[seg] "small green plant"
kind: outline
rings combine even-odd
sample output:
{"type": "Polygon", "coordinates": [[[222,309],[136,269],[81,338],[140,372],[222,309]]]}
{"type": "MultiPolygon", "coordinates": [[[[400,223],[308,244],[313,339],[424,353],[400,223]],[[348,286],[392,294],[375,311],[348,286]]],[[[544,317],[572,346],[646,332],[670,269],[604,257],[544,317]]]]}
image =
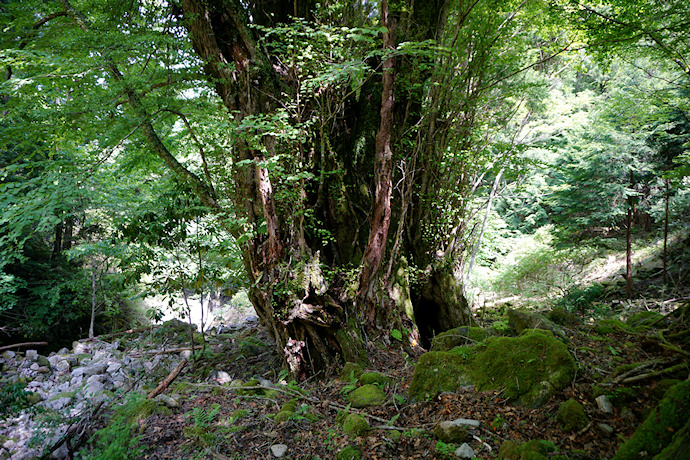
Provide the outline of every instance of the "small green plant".
{"type": "Polygon", "coordinates": [[[28,398],[32,393],[25,390],[27,384],[23,382],[18,382],[5,385],[0,389],[0,420],[10,416],[29,406],[28,398]]]}
{"type": "Polygon", "coordinates": [[[493,323],[492,328],[498,332],[501,333],[507,332],[510,328],[510,327],[507,320],[498,320],[493,323]]]}
{"type": "Polygon", "coordinates": [[[220,411],[221,407],[219,404],[215,403],[208,409],[201,407],[195,407],[189,414],[193,420],[196,427],[202,428],[206,428],[210,426],[213,422],[220,411]]]}
{"type": "Polygon", "coordinates": [[[446,443],[440,440],[439,439],[435,447],[437,451],[442,457],[447,458],[455,458],[454,452],[458,447],[457,445],[450,443],[446,443]]]}
{"type": "Polygon", "coordinates": [[[584,287],[577,285],[572,287],[567,290],[566,294],[555,302],[555,305],[564,307],[569,311],[575,311],[583,313],[592,308],[594,302],[602,296],[604,292],[604,287],[600,284],[596,283],[589,286],[584,287]]]}
{"type": "Polygon", "coordinates": [[[141,436],[135,434],[139,427],[137,419],[141,411],[141,407],[144,397],[137,394],[128,399],[124,404],[116,409],[106,427],[97,431],[90,440],[91,446],[90,451],[80,451],[80,458],[91,460],[128,460],[134,458],[139,458],[143,456],[144,450],[139,444],[141,436]]]}
{"type": "Polygon", "coordinates": [[[392,329],[390,333],[391,337],[399,341],[402,341],[403,339],[403,335],[401,331],[397,329],[392,329]]]}
{"type": "Polygon", "coordinates": [[[354,370],[353,369],[350,373],[349,378],[349,383],[341,388],[340,390],[340,394],[344,395],[349,394],[349,393],[357,388],[357,383],[358,379],[355,376],[354,370]]]}

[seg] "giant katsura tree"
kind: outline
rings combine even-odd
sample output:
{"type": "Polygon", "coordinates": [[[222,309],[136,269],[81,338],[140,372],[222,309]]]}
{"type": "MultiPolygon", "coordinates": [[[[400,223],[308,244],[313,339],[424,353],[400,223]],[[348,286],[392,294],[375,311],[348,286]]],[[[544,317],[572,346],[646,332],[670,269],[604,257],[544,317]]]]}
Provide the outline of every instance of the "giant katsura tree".
{"type": "Polygon", "coordinates": [[[240,245],[253,306],[295,374],[333,366],[339,359],[363,361],[369,339],[394,329],[409,331],[411,340],[427,341],[434,332],[471,323],[471,314],[454,271],[465,247],[466,202],[482,178],[482,169],[508,160],[510,152],[487,148],[531,94],[522,74],[547,61],[554,34],[543,39],[535,29],[547,16],[537,1],[444,1],[382,0],[379,5],[366,1],[352,2],[260,0],[91,1],[61,0],[44,2],[7,1],[0,5],[7,20],[5,88],[14,92],[15,111],[28,100],[60,99],[59,104],[44,105],[41,122],[61,123],[106,160],[127,154],[150,165],[152,154],[214,213],[240,245]]]}

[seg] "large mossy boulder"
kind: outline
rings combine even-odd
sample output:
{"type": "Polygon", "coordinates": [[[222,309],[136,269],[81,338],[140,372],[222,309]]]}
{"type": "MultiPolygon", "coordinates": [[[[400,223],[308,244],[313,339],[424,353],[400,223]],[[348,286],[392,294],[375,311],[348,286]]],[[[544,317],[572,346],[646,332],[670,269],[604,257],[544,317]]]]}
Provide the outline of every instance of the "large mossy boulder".
{"type": "Polygon", "coordinates": [[[420,357],[414,372],[409,392],[411,402],[420,401],[446,391],[456,391],[461,385],[472,384],[481,390],[488,390],[505,388],[505,395],[515,401],[533,407],[538,407],[552,397],[555,392],[567,386],[571,381],[575,372],[575,363],[566,346],[547,331],[535,330],[516,338],[506,337],[493,337],[476,347],[460,347],[448,352],[429,352],[420,357]]]}
{"type": "MultiPolygon", "coordinates": [[[[661,453],[667,448],[670,452],[675,449],[682,450],[687,448],[682,446],[682,437],[677,441],[673,439],[676,432],[680,434],[687,429],[688,417],[690,410],[690,379],[676,385],[669,390],[664,398],[659,404],[648,416],[636,431],[631,438],[624,443],[615,455],[614,460],[620,460],[637,459],[646,456],[651,457],[661,453]],[[676,447],[676,443],[681,444],[676,447]]],[[[683,457],[664,457],[660,454],[657,458],[685,458],[683,457]]],[[[687,440],[687,430],[684,438],[687,440]]]]}
{"type": "Polygon", "coordinates": [[[431,351],[448,351],[456,347],[475,344],[484,340],[490,336],[490,333],[485,329],[477,327],[469,327],[465,326],[446,331],[436,335],[432,341],[431,351]]]}

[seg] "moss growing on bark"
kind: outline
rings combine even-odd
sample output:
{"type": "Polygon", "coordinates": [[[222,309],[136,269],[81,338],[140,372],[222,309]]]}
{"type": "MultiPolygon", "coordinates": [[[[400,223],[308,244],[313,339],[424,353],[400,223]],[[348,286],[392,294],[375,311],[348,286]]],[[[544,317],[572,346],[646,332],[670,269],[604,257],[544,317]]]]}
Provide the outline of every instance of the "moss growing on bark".
{"type": "Polygon", "coordinates": [[[645,420],[630,439],[623,444],[616,454],[613,460],[624,460],[641,458],[644,451],[649,458],[660,453],[671,443],[674,433],[684,428],[687,423],[690,406],[690,379],[676,385],[669,390],[664,398],[645,420]]]}

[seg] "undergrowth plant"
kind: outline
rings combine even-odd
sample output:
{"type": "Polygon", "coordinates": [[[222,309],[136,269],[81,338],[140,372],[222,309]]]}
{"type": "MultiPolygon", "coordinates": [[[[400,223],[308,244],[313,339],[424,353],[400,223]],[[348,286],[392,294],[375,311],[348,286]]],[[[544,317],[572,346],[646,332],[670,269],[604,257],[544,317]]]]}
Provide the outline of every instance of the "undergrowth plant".
{"type": "Polygon", "coordinates": [[[142,406],[144,399],[143,395],[135,394],[127,399],[125,403],[116,409],[105,427],[97,431],[90,440],[90,449],[79,452],[78,458],[90,460],[127,460],[143,456],[144,448],[138,444],[142,437],[138,432],[139,427],[138,419],[141,414],[142,406]]]}

